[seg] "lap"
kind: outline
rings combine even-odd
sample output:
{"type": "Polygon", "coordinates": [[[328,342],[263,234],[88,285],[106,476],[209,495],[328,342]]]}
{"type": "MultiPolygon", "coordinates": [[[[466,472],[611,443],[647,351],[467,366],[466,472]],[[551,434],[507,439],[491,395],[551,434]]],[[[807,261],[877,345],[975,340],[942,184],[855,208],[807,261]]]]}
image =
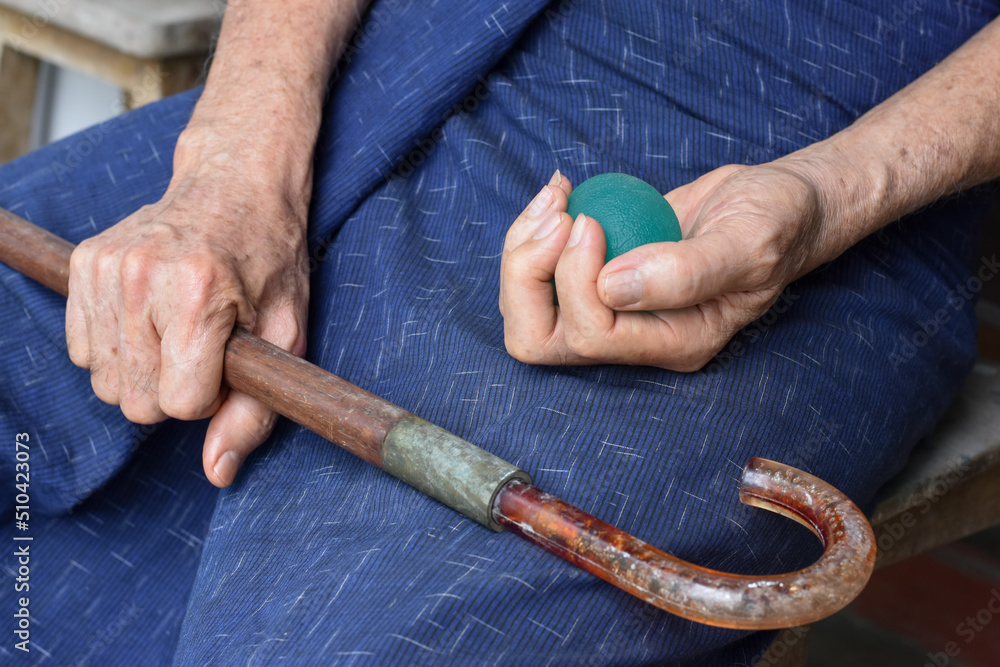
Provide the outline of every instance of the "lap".
{"type": "MultiPolygon", "coordinates": [[[[732,44],[694,41],[694,58],[658,58],[647,40],[689,45],[694,18],[637,2],[630,16],[607,20],[599,3],[579,2],[546,16],[538,2],[495,30],[489,23],[478,36],[490,45],[467,62],[452,55],[469,37],[443,17],[427,61],[382,56],[379,49],[407,42],[414,53],[430,43],[405,39],[405,10],[347,67],[331,102],[319,151],[311,227],[314,265],[309,359],[527,469],[538,485],[682,558],[726,570],[763,572],[795,569],[818,554],[810,534],[737,503],[738,472],[749,455],[773,458],[819,474],[864,505],[933,423],[971,362],[971,307],[950,307],[948,291],[961,281],[971,241],[972,207],[932,210],[861,244],[839,260],[792,285],[774,311],[746,329],[702,372],[686,375],[645,368],[527,367],[506,356],[496,301],[499,255],[506,226],[557,166],[576,183],[600,171],[630,171],[666,191],[721,163],[767,158],[845,126],[868,92],[844,83],[822,92],[791,83],[760,99],[750,91],[802,80],[810,65],[795,59],[796,74],[768,63],[763,43],[743,47],[760,58],[733,63],[732,44]],[[912,359],[893,359],[918,323],[942,307],[954,308],[954,320],[912,359]],[[802,125],[780,119],[802,108],[811,109],[802,125]],[[392,71],[398,78],[379,88],[371,81],[392,71]]],[[[749,662],[767,638],[692,624],[655,610],[512,537],[488,532],[296,426],[284,422],[220,499],[188,607],[178,661],[196,663],[221,654],[248,661],[273,656],[412,663],[517,661],[546,664],[682,662],[716,648],[715,663],[749,662]]],[[[194,100],[187,96],[118,120],[74,171],[62,173],[51,166],[79,137],[8,167],[1,203],[77,241],[157,198],[169,181],[169,150],[194,100]]],[[[41,388],[5,403],[5,413],[34,424],[56,423],[51,438],[86,452],[88,435],[126,426],[114,409],[84,400],[53,421],[50,406],[67,395],[89,396],[85,375],[54,355],[41,388]]],[[[23,303],[32,317],[8,316],[14,340],[60,343],[59,302],[7,274],[2,277],[11,314],[23,303]]],[[[53,462],[51,479],[70,474],[52,508],[70,506],[115,468],[53,462]]],[[[765,36],[786,23],[781,8],[748,14],[765,36]]],[[[882,68],[897,88],[915,74],[889,67],[877,49],[862,61],[882,68]]],[[[122,466],[129,452],[116,433],[108,436],[122,466]]],[[[725,43],[735,26],[722,22],[712,37],[725,43]]],[[[799,28],[818,17],[795,16],[799,28]]],[[[796,49],[810,48],[794,33],[796,49]]]]}

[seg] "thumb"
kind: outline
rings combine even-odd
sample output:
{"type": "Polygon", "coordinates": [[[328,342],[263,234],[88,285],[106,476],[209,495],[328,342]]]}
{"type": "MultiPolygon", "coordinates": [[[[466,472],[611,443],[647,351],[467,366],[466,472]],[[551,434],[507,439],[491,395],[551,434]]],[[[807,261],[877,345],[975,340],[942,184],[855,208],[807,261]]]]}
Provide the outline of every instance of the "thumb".
{"type": "Polygon", "coordinates": [[[748,281],[751,269],[745,244],[722,230],[710,230],[692,238],[676,242],[658,243],[641,246],[610,261],[598,275],[597,286],[601,298],[609,307],[621,310],[649,310],[676,309],[696,305],[723,293],[749,289],[748,281]]]}
{"type": "MultiPolygon", "coordinates": [[[[203,465],[206,476],[215,485],[222,488],[232,484],[244,460],[269,437],[277,420],[277,414],[266,405],[246,394],[231,390],[209,423],[203,450],[203,465]]],[[[260,337],[298,356],[305,354],[305,309],[286,304],[267,313],[261,320],[260,337]]]]}
{"type": "Polygon", "coordinates": [[[277,415],[262,403],[245,394],[231,391],[209,423],[203,451],[203,465],[206,476],[216,486],[222,488],[231,484],[246,457],[264,442],[273,430],[277,415]]]}

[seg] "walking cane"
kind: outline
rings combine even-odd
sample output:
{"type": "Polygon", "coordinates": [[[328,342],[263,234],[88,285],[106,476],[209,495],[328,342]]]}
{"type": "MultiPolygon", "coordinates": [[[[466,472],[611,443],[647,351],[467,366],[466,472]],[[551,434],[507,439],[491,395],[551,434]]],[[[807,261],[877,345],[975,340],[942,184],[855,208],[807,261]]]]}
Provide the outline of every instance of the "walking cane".
{"type": "MultiPolygon", "coordinates": [[[[862,512],[836,488],[805,472],[764,459],[751,458],[744,468],[739,495],[743,503],[777,512],[811,529],[824,545],[824,553],[813,565],[791,573],[770,576],[738,575],[711,570],[677,559],[533,486],[528,473],[382,399],[237,327],[226,345],[223,381],[231,388],[254,397],[281,414],[496,532],[506,529],[659,608],[697,622],[735,629],[773,629],[812,623],[843,608],[860,593],[872,571],[875,558],[875,536],[862,512]]],[[[0,261],[65,296],[68,291],[69,258],[74,245],[0,208],[0,261]]]]}

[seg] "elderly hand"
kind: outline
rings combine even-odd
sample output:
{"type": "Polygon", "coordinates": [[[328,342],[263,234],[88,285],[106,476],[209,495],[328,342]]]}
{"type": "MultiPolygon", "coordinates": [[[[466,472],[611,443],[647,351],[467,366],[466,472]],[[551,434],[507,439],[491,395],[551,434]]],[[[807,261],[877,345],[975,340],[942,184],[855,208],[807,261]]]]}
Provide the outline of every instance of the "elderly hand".
{"type": "Polygon", "coordinates": [[[230,485],[243,459],[266,439],[275,424],[275,416],[266,406],[244,395],[221,388],[225,344],[236,324],[295,354],[304,354],[308,293],[305,235],[309,191],[290,194],[267,177],[256,178],[239,156],[209,142],[199,142],[197,151],[178,144],[175,175],[162,201],[143,208],[102,233],[81,243],[72,254],[66,320],[68,351],[74,365],[90,369],[94,392],[105,402],[119,405],[128,420],[150,424],[170,417],[189,420],[211,416],[203,457],[207,477],[217,486],[230,485]]]}
{"type": "Polygon", "coordinates": [[[665,195],[681,222],[684,241],[644,245],[605,263],[605,237],[598,221],[582,216],[573,222],[566,212],[570,184],[557,174],[510,227],[503,252],[500,299],[507,349],[516,359],[533,364],[643,364],[685,372],[699,369],[718,353],[735,333],[767,311],[788,283],[843,251],[842,243],[827,231],[824,201],[815,170],[793,159],[761,166],[723,166],[665,195]],[[553,299],[552,277],[558,289],[558,306],[553,299]]]}

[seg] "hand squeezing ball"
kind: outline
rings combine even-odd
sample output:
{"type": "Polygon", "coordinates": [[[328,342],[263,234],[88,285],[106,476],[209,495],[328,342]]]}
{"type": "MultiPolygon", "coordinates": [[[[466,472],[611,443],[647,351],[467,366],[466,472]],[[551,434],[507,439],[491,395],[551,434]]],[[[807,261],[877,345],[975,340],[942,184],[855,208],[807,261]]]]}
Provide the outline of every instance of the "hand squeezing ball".
{"type": "Polygon", "coordinates": [[[581,212],[599,222],[604,231],[607,241],[606,262],[641,245],[652,243],[681,240],[682,236],[678,220],[670,205],[654,187],[637,178],[622,173],[609,173],[592,177],[575,188],[569,198],[567,212],[574,220],[581,212]]]}

